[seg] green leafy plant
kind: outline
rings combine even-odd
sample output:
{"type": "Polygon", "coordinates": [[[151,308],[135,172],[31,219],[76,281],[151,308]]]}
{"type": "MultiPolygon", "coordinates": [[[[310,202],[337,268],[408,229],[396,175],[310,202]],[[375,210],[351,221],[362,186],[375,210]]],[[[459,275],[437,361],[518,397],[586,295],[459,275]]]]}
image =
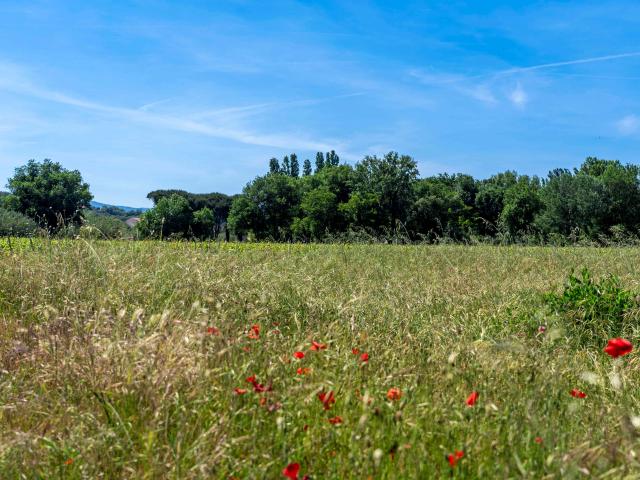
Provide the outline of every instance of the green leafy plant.
{"type": "Polygon", "coordinates": [[[551,293],[545,295],[546,304],[564,320],[564,326],[571,335],[581,344],[601,344],[604,338],[623,335],[628,325],[628,320],[637,303],[633,292],[623,289],[618,278],[612,275],[595,280],[587,268],[584,268],[579,276],[571,273],[561,294],[551,293]]]}

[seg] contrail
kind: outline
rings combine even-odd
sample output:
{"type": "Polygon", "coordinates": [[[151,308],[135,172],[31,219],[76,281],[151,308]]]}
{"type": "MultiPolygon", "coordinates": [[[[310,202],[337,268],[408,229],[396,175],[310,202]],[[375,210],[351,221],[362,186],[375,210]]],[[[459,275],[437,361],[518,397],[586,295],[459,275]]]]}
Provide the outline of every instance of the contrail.
{"type": "Polygon", "coordinates": [[[526,67],[518,67],[497,72],[495,75],[502,75],[552,68],[573,65],[606,61],[624,58],[636,57],[640,57],[640,52],[632,52],[628,53],[611,55],[582,59],[560,62],[550,63],[537,65],[526,67]]]}

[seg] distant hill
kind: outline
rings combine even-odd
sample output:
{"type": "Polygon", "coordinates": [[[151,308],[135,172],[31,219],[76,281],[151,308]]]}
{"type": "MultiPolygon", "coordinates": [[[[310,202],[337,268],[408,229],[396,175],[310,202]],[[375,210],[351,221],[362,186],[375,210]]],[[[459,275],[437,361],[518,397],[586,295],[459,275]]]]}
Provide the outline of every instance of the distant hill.
{"type": "Polygon", "coordinates": [[[126,206],[115,205],[105,204],[100,202],[94,201],[90,202],[91,207],[95,209],[110,208],[115,208],[123,211],[129,213],[133,212],[134,213],[146,212],[149,208],[142,207],[138,208],[126,206]]]}

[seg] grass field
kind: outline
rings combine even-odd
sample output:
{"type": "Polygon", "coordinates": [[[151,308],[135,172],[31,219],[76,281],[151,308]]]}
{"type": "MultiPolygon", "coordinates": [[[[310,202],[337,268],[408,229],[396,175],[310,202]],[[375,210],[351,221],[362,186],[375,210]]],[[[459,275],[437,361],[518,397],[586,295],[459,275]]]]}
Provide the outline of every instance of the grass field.
{"type": "MultiPolygon", "coordinates": [[[[619,249],[432,246],[349,246],[164,244],[148,242],[36,242],[4,240],[0,250],[0,478],[254,478],[279,479],[288,463],[300,463],[300,474],[316,479],[419,478],[640,478],[640,366],[636,352],[614,360],[601,351],[607,342],[583,346],[573,339],[558,316],[546,309],[542,294],[560,290],[571,269],[586,266],[596,275],[619,275],[624,288],[640,292],[640,249],[619,249]],[[585,398],[573,398],[569,392],[575,388],[587,393],[585,398]],[[480,395],[471,407],[465,401],[474,390],[480,395]]],[[[625,337],[635,341],[639,334],[633,327],[625,337]]]]}

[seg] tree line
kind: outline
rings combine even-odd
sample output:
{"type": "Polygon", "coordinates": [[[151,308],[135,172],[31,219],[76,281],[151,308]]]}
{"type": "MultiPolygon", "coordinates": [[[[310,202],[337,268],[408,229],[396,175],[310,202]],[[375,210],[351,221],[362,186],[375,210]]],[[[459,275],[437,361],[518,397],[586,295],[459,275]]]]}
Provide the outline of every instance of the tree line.
{"type": "MultiPolygon", "coordinates": [[[[157,190],[148,194],[155,207],[142,214],[137,229],[138,238],[243,239],[282,241],[314,241],[372,239],[411,241],[566,242],[584,239],[594,241],[637,238],[640,232],[640,170],[636,165],[589,157],[576,169],[554,169],[545,177],[521,175],[514,171],[506,171],[482,180],[465,174],[443,174],[420,178],[415,159],[392,151],[381,157],[369,155],[354,165],[342,163],[334,151],[316,154],[313,165],[308,158],[300,164],[296,153],[268,161],[268,171],[248,183],[240,195],[230,196],[221,193],[195,194],[180,190],[157,190]]],[[[18,214],[52,233],[62,230],[60,225],[79,225],[86,221],[91,195],[79,172],[65,170],[57,163],[47,160],[41,163],[33,161],[18,169],[8,184],[9,194],[0,198],[0,222],[16,221],[18,214]]]]}

